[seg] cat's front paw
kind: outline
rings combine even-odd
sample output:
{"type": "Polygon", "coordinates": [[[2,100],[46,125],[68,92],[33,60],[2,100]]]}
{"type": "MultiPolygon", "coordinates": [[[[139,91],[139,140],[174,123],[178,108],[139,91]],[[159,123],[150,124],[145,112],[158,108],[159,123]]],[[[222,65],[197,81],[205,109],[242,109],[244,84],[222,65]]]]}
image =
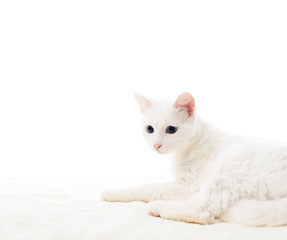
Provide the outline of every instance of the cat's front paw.
{"type": "Polygon", "coordinates": [[[170,213],[168,207],[169,209],[169,201],[160,200],[158,201],[151,202],[147,204],[147,211],[149,215],[156,217],[160,217],[164,218],[169,219],[169,216],[173,213],[170,213]]]}
{"type": "Polygon", "coordinates": [[[174,201],[154,201],[156,202],[152,202],[147,205],[147,210],[150,215],[156,217],[160,217],[166,219],[191,223],[207,224],[211,224],[214,223],[214,215],[209,213],[209,212],[202,209],[193,208],[192,206],[185,205],[185,203],[181,201],[182,202],[174,201]]]}
{"type": "Polygon", "coordinates": [[[114,202],[118,201],[119,202],[124,202],[128,200],[125,198],[120,190],[106,190],[102,192],[100,196],[101,200],[105,201],[114,202]]]}

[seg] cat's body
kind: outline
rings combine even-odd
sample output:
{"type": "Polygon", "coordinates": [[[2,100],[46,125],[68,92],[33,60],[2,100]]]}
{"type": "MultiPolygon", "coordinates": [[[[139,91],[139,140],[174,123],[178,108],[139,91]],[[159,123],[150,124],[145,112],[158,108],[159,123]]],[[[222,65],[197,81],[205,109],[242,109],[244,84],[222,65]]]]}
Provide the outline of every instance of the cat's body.
{"type": "Polygon", "coordinates": [[[194,111],[194,101],[191,95],[184,93],[174,103],[159,101],[150,101],[139,95],[136,98],[142,110],[145,136],[150,146],[160,153],[174,153],[173,173],[175,181],[171,183],[149,185],[133,188],[106,191],[102,193],[102,199],[108,201],[142,201],[149,202],[148,211],[151,215],[174,220],[204,224],[210,224],[218,220],[254,226],[278,226],[287,224],[287,145],[268,142],[239,136],[232,136],[214,128],[200,119],[194,111]]]}

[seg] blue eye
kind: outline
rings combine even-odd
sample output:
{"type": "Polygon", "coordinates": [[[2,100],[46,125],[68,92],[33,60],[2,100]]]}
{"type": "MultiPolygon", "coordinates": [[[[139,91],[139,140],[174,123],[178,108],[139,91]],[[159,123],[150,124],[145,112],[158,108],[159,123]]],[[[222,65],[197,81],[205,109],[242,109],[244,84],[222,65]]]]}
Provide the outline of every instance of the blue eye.
{"type": "Polygon", "coordinates": [[[152,126],[150,125],[149,125],[145,127],[146,131],[146,132],[150,134],[154,132],[154,130],[152,126]]]}
{"type": "Polygon", "coordinates": [[[169,126],[166,128],[166,133],[171,134],[177,133],[176,132],[178,128],[179,127],[169,126]]]}

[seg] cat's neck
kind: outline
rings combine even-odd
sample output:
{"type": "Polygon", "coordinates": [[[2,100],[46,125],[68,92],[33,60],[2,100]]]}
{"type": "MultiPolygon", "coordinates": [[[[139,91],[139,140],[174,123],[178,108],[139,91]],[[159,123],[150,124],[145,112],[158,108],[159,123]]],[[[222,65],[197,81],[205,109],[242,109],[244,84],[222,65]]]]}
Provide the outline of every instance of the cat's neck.
{"type": "Polygon", "coordinates": [[[224,146],[229,139],[227,134],[220,130],[213,127],[201,119],[197,118],[195,123],[197,128],[190,129],[194,132],[190,136],[185,145],[180,147],[175,153],[175,158],[172,165],[172,171],[174,178],[178,181],[186,184],[195,183],[194,187],[197,188],[201,182],[196,182],[196,179],[204,178],[205,175],[208,175],[208,169],[215,164],[214,163],[215,156],[224,146]]]}
{"type": "Polygon", "coordinates": [[[212,126],[197,116],[196,115],[194,120],[195,128],[191,129],[192,133],[186,143],[176,150],[175,154],[175,158],[179,160],[194,159],[199,158],[203,155],[211,155],[215,151],[222,147],[223,141],[225,141],[227,134],[220,130],[212,126]]]}

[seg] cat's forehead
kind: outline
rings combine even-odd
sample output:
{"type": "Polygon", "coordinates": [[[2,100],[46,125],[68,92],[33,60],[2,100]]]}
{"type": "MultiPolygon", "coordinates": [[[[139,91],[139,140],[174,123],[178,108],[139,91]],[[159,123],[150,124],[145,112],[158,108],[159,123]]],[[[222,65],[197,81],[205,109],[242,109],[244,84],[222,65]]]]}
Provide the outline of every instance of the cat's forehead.
{"type": "Polygon", "coordinates": [[[185,113],[181,112],[174,108],[173,103],[172,101],[164,100],[155,100],[153,101],[152,102],[152,106],[143,113],[143,118],[144,124],[151,124],[161,126],[161,125],[170,124],[178,124],[183,121],[187,117],[185,113]]]}

